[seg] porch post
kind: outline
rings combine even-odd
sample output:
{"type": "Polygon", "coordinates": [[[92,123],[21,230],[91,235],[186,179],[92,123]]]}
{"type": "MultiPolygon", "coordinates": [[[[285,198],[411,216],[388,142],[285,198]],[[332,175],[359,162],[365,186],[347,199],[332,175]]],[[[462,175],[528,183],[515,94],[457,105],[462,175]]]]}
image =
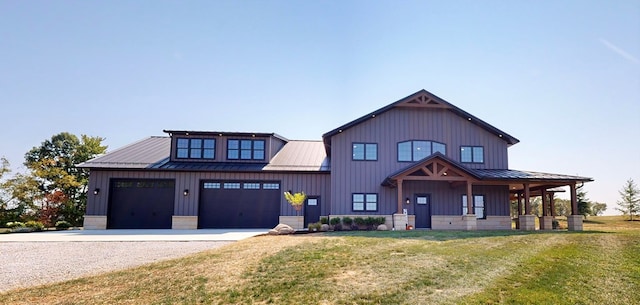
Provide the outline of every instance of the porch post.
{"type": "Polygon", "coordinates": [[[530,193],[530,191],[529,184],[525,182],[524,187],[524,197],[525,211],[525,215],[531,215],[530,193]]]}
{"type": "Polygon", "coordinates": [[[403,180],[398,178],[397,183],[397,212],[392,216],[393,222],[393,230],[406,230],[408,223],[407,217],[403,213],[403,180]]]}
{"type": "Polygon", "coordinates": [[[403,212],[402,206],[403,200],[402,196],[403,192],[403,181],[402,179],[398,179],[397,184],[397,214],[402,214],[403,212]]]}
{"type": "Polygon", "coordinates": [[[473,185],[471,181],[467,180],[466,182],[467,186],[467,191],[466,189],[467,197],[467,215],[462,215],[463,229],[466,230],[477,230],[477,219],[475,214],[475,210],[473,196],[472,185],[473,185]]]}
{"type": "Polygon", "coordinates": [[[551,216],[555,217],[556,216],[555,203],[554,197],[555,193],[556,192],[550,192],[549,196],[550,198],[550,202],[551,216]]]}
{"type": "Polygon", "coordinates": [[[567,221],[569,231],[583,231],[583,219],[582,215],[579,215],[578,207],[577,202],[576,183],[574,182],[570,184],[571,206],[572,212],[571,210],[571,215],[567,216],[567,221]]]}
{"type": "Polygon", "coordinates": [[[547,193],[546,189],[543,188],[541,191],[542,201],[542,216],[548,216],[548,206],[547,193]]]}
{"type": "Polygon", "coordinates": [[[473,197],[472,186],[471,182],[467,181],[467,206],[468,208],[467,215],[470,215],[475,214],[475,208],[473,205],[473,197]]]}
{"type": "Polygon", "coordinates": [[[547,197],[547,190],[543,188],[541,191],[542,199],[542,206],[543,214],[540,218],[540,229],[543,230],[552,230],[553,222],[553,217],[549,215],[550,203],[547,197]]]}
{"type": "Polygon", "coordinates": [[[522,215],[523,206],[522,205],[522,194],[523,193],[519,192],[517,194],[518,215],[518,216],[522,215]]]}
{"type": "Polygon", "coordinates": [[[576,190],[576,184],[574,183],[573,182],[570,186],[571,206],[571,215],[578,215],[577,197],[576,190]]]}
{"type": "Polygon", "coordinates": [[[522,230],[535,230],[535,216],[531,215],[530,192],[529,184],[524,182],[524,195],[525,215],[520,215],[518,219],[519,219],[519,228],[522,230]]]}

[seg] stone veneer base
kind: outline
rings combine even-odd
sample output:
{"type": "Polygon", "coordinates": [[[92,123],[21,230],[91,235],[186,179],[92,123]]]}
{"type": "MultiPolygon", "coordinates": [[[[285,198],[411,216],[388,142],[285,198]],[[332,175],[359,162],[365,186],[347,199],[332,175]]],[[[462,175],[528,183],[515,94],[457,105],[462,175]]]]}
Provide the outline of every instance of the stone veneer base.
{"type": "Polygon", "coordinates": [[[583,231],[583,216],[581,215],[569,215],[568,217],[567,215],[568,230],[571,231],[583,231]]]}
{"type": "Polygon", "coordinates": [[[83,224],[83,228],[86,230],[105,230],[107,227],[107,216],[85,215],[84,218],[83,224]]]}
{"type": "Polygon", "coordinates": [[[197,229],[198,227],[198,216],[172,216],[172,229],[177,230],[190,230],[197,229]]]}

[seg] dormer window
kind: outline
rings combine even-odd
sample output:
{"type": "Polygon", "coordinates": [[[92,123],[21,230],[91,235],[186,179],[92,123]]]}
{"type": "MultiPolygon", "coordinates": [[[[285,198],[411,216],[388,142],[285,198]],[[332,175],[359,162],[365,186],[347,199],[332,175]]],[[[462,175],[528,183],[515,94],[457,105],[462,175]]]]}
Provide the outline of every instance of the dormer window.
{"type": "Polygon", "coordinates": [[[407,141],[398,143],[398,161],[402,162],[417,161],[425,158],[436,152],[439,152],[446,155],[446,146],[445,144],[433,141],[417,141],[407,141]]]}
{"type": "Polygon", "coordinates": [[[227,143],[227,158],[230,160],[265,160],[265,140],[250,140],[230,139],[227,143]]]}
{"type": "Polygon", "coordinates": [[[215,159],[215,139],[195,138],[178,138],[176,144],[176,159],[215,159]]]}

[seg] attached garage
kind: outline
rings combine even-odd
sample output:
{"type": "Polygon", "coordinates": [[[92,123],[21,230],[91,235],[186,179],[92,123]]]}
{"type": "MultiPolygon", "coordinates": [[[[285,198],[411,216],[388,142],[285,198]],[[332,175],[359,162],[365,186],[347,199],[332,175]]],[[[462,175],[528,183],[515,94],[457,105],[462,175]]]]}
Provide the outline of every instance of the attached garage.
{"type": "Polygon", "coordinates": [[[107,228],[112,229],[171,229],[172,225],[172,217],[174,208],[175,192],[175,181],[166,179],[112,179],[110,183],[110,191],[109,206],[107,218],[107,228]]]}
{"type": "Polygon", "coordinates": [[[281,192],[279,182],[265,181],[204,181],[201,185],[199,207],[198,228],[271,228],[279,223],[281,192]]]}

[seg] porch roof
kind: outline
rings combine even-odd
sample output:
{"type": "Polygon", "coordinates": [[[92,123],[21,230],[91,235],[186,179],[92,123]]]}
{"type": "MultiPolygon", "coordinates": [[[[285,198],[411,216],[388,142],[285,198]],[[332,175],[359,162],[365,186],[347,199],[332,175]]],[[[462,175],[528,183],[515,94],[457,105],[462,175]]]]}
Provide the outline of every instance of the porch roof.
{"type": "Polygon", "coordinates": [[[397,180],[411,177],[411,180],[432,180],[447,181],[447,179],[451,182],[460,181],[460,176],[466,176],[466,179],[475,184],[496,184],[496,183],[508,185],[518,183],[534,183],[541,186],[547,184],[554,185],[593,181],[593,178],[569,175],[507,169],[475,169],[469,168],[461,163],[451,159],[440,153],[437,152],[425,158],[395,172],[384,179],[382,183],[383,186],[395,186],[397,180]],[[443,169],[438,171],[431,168],[425,171],[424,168],[435,162],[445,165],[443,169]],[[458,172],[448,179],[447,177],[448,167],[458,172]]]}

